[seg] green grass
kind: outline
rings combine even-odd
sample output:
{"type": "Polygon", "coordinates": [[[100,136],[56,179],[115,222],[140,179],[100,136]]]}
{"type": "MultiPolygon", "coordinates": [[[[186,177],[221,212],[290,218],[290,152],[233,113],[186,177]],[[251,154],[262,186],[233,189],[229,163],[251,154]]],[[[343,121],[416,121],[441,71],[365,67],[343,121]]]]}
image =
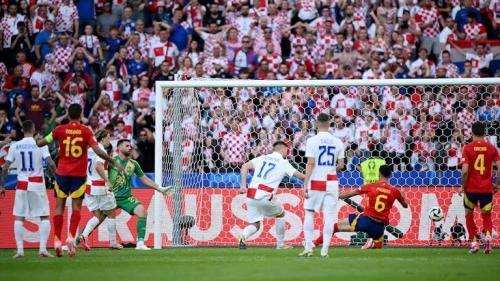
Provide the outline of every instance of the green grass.
{"type": "Polygon", "coordinates": [[[435,248],[387,248],[380,250],[363,251],[356,248],[347,248],[331,247],[330,258],[325,259],[318,257],[319,251],[315,252],[316,256],[309,258],[299,258],[297,255],[302,249],[296,248],[290,250],[278,251],[271,248],[250,248],[246,251],[230,248],[193,248],[154,250],[147,252],[138,252],[134,250],[111,251],[106,249],[96,249],[89,252],[79,251],[77,257],[71,258],[67,257],[50,259],[37,258],[35,250],[27,250],[23,259],[12,260],[13,250],[0,250],[0,280],[10,281],[19,280],[54,280],[73,281],[128,280],[141,281],[164,280],[200,281],[205,280],[235,281],[246,280],[281,280],[286,281],[299,280],[303,281],[316,280],[417,280],[421,281],[434,280],[496,280],[500,274],[499,258],[500,250],[498,249],[488,256],[481,253],[474,255],[467,254],[465,249],[435,248]]]}

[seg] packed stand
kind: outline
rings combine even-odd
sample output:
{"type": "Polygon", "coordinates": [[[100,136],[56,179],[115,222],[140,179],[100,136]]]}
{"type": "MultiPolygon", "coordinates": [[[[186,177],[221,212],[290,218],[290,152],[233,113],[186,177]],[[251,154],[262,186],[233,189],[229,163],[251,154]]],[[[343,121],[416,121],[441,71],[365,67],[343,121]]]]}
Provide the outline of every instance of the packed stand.
{"type": "MultiPolygon", "coordinates": [[[[0,99],[0,137],[6,141],[21,138],[20,123],[27,118],[33,120],[42,135],[67,119],[66,108],[73,103],[80,103],[85,109],[84,122],[93,129],[107,128],[115,141],[122,138],[132,139],[136,146],[135,155],[146,172],[153,172],[154,147],[155,97],[153,90],[155,80],[226,78],[266,80],[301,79],[358,79],[492,77],[498,73],[489,63],[497,56],[489,44],[477,43],[471,52],[458,47],[454,40],[496,40],[499,8],[495,1],[448,0],[435,2],[429,0],[379,1],[314,1],[310,0],[282,1],[180,1],[136,1],[68,0],[3,1],[0,10],[0,80],[2,85],[0,99]],[[464,68],[458,68],[451,60],[451,47],[465,56],[464,68]]],[[[331,131],[343,140],[348,150],[349,170],[353,170],[357,160],[372,156],[372,151],[379,151],[399,170],[441,170],[456,169],[462,146],[470,136],[470,125],[476,120],[489,121],[493,142],[499,142],[500,89],[485,85],[481,87],[381,87],[204,89],[196,93],[196,97],[184,97],[185,107],[192,107],[182,120],[182,153],[184,170],[209,172],[234,171],[247,159],[270,151],[273,141],[284,140],[290,144],[292,158],[303,167],[305,140],[314,133],[313,117],[320,112],[328,112],[336,117],[331,131]]],[[[171,125],[166,124],[165,147],[171,152],[171,125]]],[[[165,106],[167,112],[172,91],[165,91],[165,106]]]]}

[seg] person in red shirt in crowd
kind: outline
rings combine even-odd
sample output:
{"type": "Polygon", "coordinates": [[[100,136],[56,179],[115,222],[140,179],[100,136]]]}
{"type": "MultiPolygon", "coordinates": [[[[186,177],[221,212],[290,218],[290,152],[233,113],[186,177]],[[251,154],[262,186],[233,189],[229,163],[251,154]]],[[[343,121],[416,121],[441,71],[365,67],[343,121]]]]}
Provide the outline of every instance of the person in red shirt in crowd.
{"type": "MultiPolygon", "coordinates": [[[[364,212],[357,214],[353,213],[348,216],[348,219],[344,219],[335,224],[333,233],[342,232],[366,232],[370,238],[367,243],[363,246],[363,249],[370,249],[368,248],[378,249],[382,248],[384,237],[385,226],[389,224],[389,218],[393,204],[397,200],[405,208],[409,208],[403,192],[388,183],[392,173],[392,168],[388,165],[382,165],[379,169],[380,182],[366,184],[353,191],[343,192],[339,193],[339,199],[346,199],[358,195],[366,194],[367,200],[364,206],[364,212]]],[[[319,237],[313,244],[320,245],[323,243],[323,233],[319,237]]]]}
{"type": "Polygon", "coordinates": [[[492,219],[491,215],[493,204],[493,193],[500,191],[500,177],[497,176],[497,181],[495,187],[492,182],[493,178],[493,164],[495,164],[498,170],[497,175],[500,175],[500,156],[496,147],[491,144],[485,139],[486,133],[486,124],[482,122],[475,122],[472,126],[472,142],[466,145],[463,150],[462,157],[462,186],[459,190],[459,195],[463,194],[465,211],[466,226],[469,236],[470,245],[469,249],[469,253],[477,253],[480,248],[478,230],[474,221],[474,209],[479,206],[483,223],[483,230],[485,234],[484,245],[484,254],[491,254],[492,219]]]}

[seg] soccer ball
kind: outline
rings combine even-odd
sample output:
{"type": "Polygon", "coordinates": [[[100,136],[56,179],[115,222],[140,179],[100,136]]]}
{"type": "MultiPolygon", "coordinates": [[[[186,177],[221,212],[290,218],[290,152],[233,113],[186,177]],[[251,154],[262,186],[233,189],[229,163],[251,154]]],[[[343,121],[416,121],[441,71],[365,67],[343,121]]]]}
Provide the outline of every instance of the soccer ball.
{"type": "Polygon", "coordinates": [[[433,221],[435,222],[440,221],[443,219],[443,212],[441,208],[436,206],[435,206],[431,208],[430,207],[429,214],[429,218],[433,221]]]}

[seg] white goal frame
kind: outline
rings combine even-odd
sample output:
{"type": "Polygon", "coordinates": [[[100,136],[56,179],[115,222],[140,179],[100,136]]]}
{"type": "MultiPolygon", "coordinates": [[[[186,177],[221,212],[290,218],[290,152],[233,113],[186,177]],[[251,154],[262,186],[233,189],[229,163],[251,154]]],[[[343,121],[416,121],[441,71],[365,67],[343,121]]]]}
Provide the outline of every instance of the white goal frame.
{"type": "MultiPolygon", "coordinates": [[[[158,141],[163,139],[163,98],[162,89],[167,88],[211,88],[222,87],[226,88],[239,87],[309,87],[356,86],[434,86],[467,85],[500,85],[500,78],[454,78],[450,79],[398,79],[376,80],[238,80],[234,79],[228,80],[195,80],[173,81],[155,81],[155,102],[156,106],[155,119],[156,117],[155,126],[155,155],[162,155],[162,151],[163,141],[158,141]]],[[[155,191],[154,204],[154,248],[159,250],[162,246],[161,224],[157,223],[161,221],[160,213],[162,204],[160,200],[164,200],[163,194],[155,191]]],[[[155,158],[155,175],[162,175],[163,157],[155,158]]],[[[162,177],[155,176],[155,183],[162,186],[162,177]]],[[[174,104],[176,98],[174,93],[174,104]]],[[[180,96],[178,97],[180,102],[180,96]]]]}

